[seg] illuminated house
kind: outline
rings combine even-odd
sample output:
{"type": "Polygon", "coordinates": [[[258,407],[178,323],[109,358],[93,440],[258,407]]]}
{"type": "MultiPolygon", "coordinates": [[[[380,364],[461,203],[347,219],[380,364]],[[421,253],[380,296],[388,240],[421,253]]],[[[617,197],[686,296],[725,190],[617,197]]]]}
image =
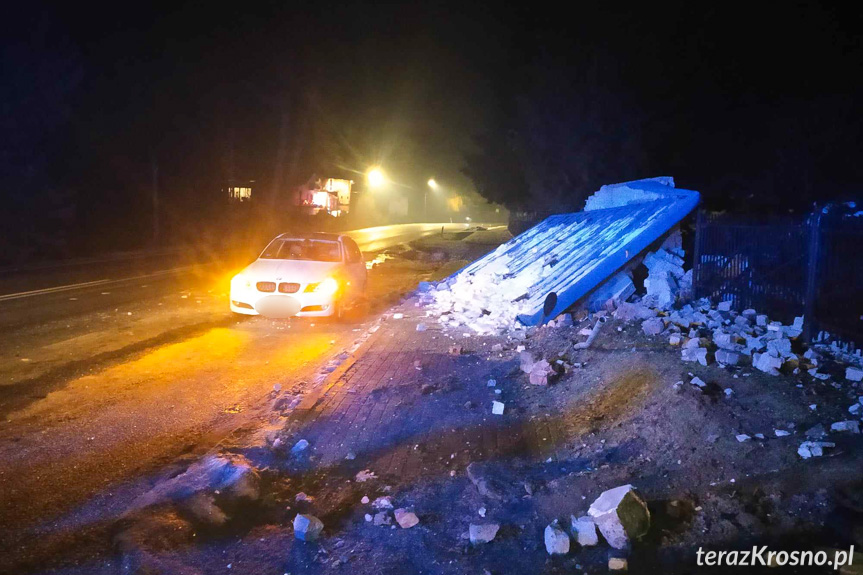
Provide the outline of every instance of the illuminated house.
{"type": "Polygon", "coordinates": [[[229,181],[227,192],[229,201],[234,202],[247,202],[251,201],[252,190],[255,180],[247,180],[245,181],[229,181]]]}
{"type": "Polygon", "coordinates": [[[352,180],[329,178],[322,182],[320,178],[313,177],[297,189],[295,203],[306,213],[313,215],[324,212],[334,216],[339,216],[345,214],[349,211],[351,195],[352,180]]]}

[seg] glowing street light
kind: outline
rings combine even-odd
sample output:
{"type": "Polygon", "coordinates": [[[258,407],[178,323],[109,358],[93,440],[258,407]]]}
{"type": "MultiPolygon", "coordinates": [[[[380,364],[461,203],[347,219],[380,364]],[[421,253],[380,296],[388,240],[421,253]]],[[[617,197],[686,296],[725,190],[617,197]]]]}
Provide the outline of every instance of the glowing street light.
{"type": "Polygon", "coordinates": [[[370,169],[367,174],[367,178],[370,188],[378,188],[382,186],[387,181],[381,169],[376,167],[370,169]]]}
{"type": "MultiPolygon", "coordinates": [[[[428,192],[427,188],[424,192],[423,214],[423,218],[427,220],[428,218],[427,204],[428,192]]],[[[439,187],[438,183],[436,182],[434,178],[430,178],[427,183],[429,188],[434,191],[438,191],[439,187]]]]}

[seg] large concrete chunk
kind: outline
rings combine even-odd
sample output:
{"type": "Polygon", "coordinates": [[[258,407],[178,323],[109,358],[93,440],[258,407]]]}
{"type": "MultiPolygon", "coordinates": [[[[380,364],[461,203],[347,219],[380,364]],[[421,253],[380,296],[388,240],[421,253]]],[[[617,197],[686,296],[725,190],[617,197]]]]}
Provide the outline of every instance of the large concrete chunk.
{"type": "Polygon", "coordinates": [[[684,361],[696,361],[705,366],[708,365],[707,354],[707,350],[706,348],[691,346],[693,347],[685,347],[681,351],[681,359],[684,361]]]}
{"type": "Polygon", "coordinates": [[[299,514],[294,519],[293,523],[295,538],[304,541],[313,541],[317,539],[322,531],[324,526],[321,520],[314,516],[299,514]]]}
{"type": "Polygon", "coordinates": [[[736,365],[739,361],[740,357],[738,353],[725,349],[720,349],[715,352],[715,359],[719,362],[726,365],[736,365]]]}
{"type": "Polygon", "coordinates": [[[599,541],[597,531],[596,525],[592,517],[588,516],[578,517],[572,516],[571,519],[572,532],[580,546],[592,546],[597,545],[599,541]]]}
{"type": "Polygon", "coordinates": [[[544,535],[544,542],[549,555],[567,554],[570,549],[570,539],[568,535],[558,524],[556,520],[545,528],[544,535]]]}
{"type": "Polygon", "coordinates": [[[782,358],[771,355],[768,353],[762,353],[760,354],[756,353],[753,357],[753,367],[763,372],[774,376],[779,375],[778,369],[781,368],[784,362],[782,358]]]}
{"type": "Polygon", "coordinates": [[[632,539],[638,538],[647,533],[650,525],[650,515],[646,504],[632,485],[624,485],[603,492],[591,505],[588,512],[589,516],[593,518],[600,531],[611,546],[617,549],[622,549],[628,547],[632,539]]]}
{"type": "Polygon", "coordinates": [[[419,519],[416,514],[405,509],[401,508],[395,510],[394,513],[395,518],[400,527],[407,529],[419,524],[419,519]]]}
{"type": "Polygon", "coordinates": [[[600,190],[587,198],[584,210],[588,211],[618,207],[645,202],[655,201],[662,198],[675,191],[674,177],[664,176],[619,183],[602,185],[600,190]]]}
{"type": "Polygon", "coordinates": [[[849,381],[853,381],[858,382],[863,381],[863,370],[855,367],[851,366],[846,368],[845,376],[849,381]]]}
{"type": "Polygon", "coordinates": [[[641,324],[642,330],[646,335],[650,336],[657,335],[663,331],[664,327],[664,323],[662,319],[658,318],[654,318],[646,320],[641,324]]]}

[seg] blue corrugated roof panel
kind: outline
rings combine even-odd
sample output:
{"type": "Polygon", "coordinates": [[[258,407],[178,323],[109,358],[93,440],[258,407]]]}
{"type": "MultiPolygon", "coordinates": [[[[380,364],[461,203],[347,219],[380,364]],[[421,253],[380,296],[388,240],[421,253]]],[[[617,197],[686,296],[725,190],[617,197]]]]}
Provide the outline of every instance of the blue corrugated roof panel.
{"type": "Polygon", "coordinates": [[[463,269],[458,275],[475,273],[505,256],[507,277],[516,276],[530,266],[535,272],[538,261],[542,260],[542,269],[535,281],[520,298],[522,312],[518,317],[519,321],[528,326],[541,324],[557,316],[617,271],[630,260],[671,229],[695,208],[701,198],[697,192],[666,187],[668,194],[662,199],[618,207],[551,216],[486,256],[463,269]],[[543,310],[548,298],[551,310],[543,310]]]}

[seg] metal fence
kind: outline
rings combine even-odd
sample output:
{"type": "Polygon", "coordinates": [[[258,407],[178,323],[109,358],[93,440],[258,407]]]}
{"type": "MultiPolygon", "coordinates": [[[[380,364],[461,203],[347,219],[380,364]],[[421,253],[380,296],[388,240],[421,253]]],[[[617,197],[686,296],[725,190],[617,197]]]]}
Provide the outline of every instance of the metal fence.
{"type": "Polygon", "coordinates": [[[842,205],[814,211],[806,217],[758,220],[748,217],[698,213],[695,244],[694,287],[696,297],[707,297],[715,301],[730,300],[734,309],[753,308],[785,323],[791,322],[795,316],[805,316],[806,336],[810,339],[825,331],[840,342],[863,344],[863,217],[857,217],[842,205]]]}

